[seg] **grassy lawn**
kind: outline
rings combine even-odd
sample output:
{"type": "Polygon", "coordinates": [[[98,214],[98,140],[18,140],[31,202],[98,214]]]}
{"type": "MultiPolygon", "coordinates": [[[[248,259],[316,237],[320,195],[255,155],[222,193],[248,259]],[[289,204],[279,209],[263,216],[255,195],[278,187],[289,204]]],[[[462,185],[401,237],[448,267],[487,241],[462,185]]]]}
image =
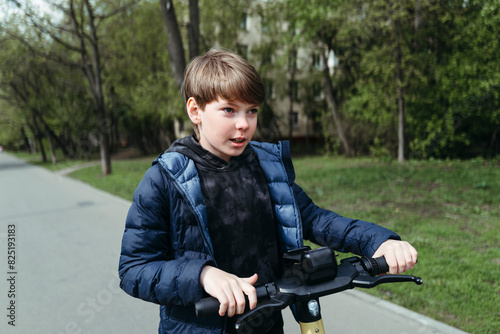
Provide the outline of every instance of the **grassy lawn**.
{"type": "Polygon", "coordinates": [[[132,201],[132,197],[135,190],[145,173],[150,166],[155,157],[148,157],[150,158],[145,158],[129,160],[118,160],[112,162],[112,174],[105,177],[102,176],[101,167],[100,165],[86,168],[78,170],[70,174],[70,176],[90,184],[95,187],[106,191],[130,201],[132,201]]]}
{"type": "MultiPolygon", "coordinates": [[[[465,162],[455,161],[418,162],[403,164],[378,162],[368,159],[349,159],[326,157],[302,157],[294,160],[298,183],[318,205],[344,215],[378,223],[395,231],[419,250],[419,264],[409,273],[423,277],[424,283],[421,287],[410,283],[385,285],[366,291],[405,307],[471,333],[497,333],[500,326],[500,162],[478,160],[465,162]]],[[[75,172],[71,176],[129,200],[153,158],[113,162],[113,174],[104,178],[100,176],[100,166],[91,167],[75,172]]]]}
{"type": "Polygon", "coordinates": [[[467,162],[432,162],[410,163],[403,166],[396,163],[388,164],[374,162],[370,160],[349,160],[320,157],[295,160],[297,180],[318,205],[335,211],[346,216],[371,221],[392,229],[416,247],[419,252],[419,263],[410,273],[424,278],[424,285],[402,284],[385,285],[366,291],[415,311],[471,333],[497,333],[500,326],[500,224],[500,164],[478,160],[467,162]]]}

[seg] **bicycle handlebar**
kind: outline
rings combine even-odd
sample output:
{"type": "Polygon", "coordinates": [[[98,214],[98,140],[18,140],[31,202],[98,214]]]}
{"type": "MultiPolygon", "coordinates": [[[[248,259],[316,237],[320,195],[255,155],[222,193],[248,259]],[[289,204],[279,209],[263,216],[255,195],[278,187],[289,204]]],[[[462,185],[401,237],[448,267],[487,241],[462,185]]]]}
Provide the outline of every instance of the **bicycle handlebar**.
{"type": "Polygon", "coordinates": [[[361,256],[362,265],[363,267],[370,276],[377,276],[381,274],[386,273],[389,271],[389,267],[386,261],[385,257],[374,258],[362,257],[361,256]]]}
{"type": "MultiPolygon", "coordinates": [[[[283,309],[294,303],[317,298],[357,287],[362,288],[371,288],[384,283],[413,282],[419,285],[422,284],[422,278],[408,275],[378,275],[388,272],[389,268],[384,257],[377,258],[357,257],[344,258],[338,266],[332,249],[325,247],[313,250],[306,248],[298,249],[285,254],[284,263],[288,266],[283,277],[275,282],[264,284],[256,285],[257,299],[259,304],[251,312],[248,307],[237,323],[246,321],[260,312],[270,308],[277,309],[283,309]]],[[[207,297],[194,304],[197,317],[205,317],[218,315],[220,304],[215,297],[207,297]]],[[[248,305],[248,298],[245,303],[248,305]]]]}
{"type": "MultiPolygon", "coordinates": [[[[218,299],[211,297],[206,297],[195,303],[195,309],[197,317],[203,318],[206,317],[218,315],[218,313],[220,306],[218,299]]],[[[254,286],[256,290],[257,296],[257,300],[260,301],[264,300],[268,298],[269,292],[267,289],[268,284],[262,284],[254,286]]],[[[249,302],[248,297],[244,294],[245,300],[245,311],[248,311],[250,309],[248,308],[249,302]]]]}

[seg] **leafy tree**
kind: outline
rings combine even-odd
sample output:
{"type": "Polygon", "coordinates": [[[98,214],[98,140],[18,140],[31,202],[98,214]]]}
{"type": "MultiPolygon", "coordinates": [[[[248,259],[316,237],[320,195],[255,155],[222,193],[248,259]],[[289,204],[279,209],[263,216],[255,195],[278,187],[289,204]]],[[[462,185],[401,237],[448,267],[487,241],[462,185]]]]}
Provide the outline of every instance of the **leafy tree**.
{"type": "Polygon", "coordinates": [[[499,10],[493,1],[461,2],[443,2],[431,0],[415,0],[398,2],[377,1],[359,2],[356,6],[363,9],[358,17],[360,24],[356,30],[361,42],[359,46],[361,50],[354,88],[345,105],[345,112],[354,116],[357,122],[368,121],[375,130],[376,144],[393,153],[396,123],[394,115],[399,114],[399,138],[398,158],[425,158],[431,156],[463,156],[465,145],[477,146],[480,138],[492,148],[496,138],[498,101],[495,96],[498,84],[497,70],[494,66],[498,48],[497,39],[491,39],[491,33],[497,31],[498,25],[486,19],[488,10],[499,10]],[[484,135],[486,128],[490,138],[484,135]],[[409,148],[411,153],[402,153],[409,148]],[[407,143],[401,143],[402,137],[407,143]]]}
{"type": "MultiPolygon", "coordinates": [[[[435,0],[371,1],[317,0],[306,2],[295,0],[248,3],[242,0],[141,1],[95,2],[72,0],[63,3],[50,0],[43,0],[52,10],[51,18],[33,6],[34,2],[14,1],[4,3],[11,14],[0,23],[0,94],[2,106],[0,121],[4,126],[0,140],[28,148],[38,138],[37,148],[43,152],[47,143],[54,157],[55,146],[68,156],[87,155],[100,145],[101,157],[107,156],[119,140],[134,142],[144,154],[161,150],[174,139],[174,125],[186,117],[179,87],[187,60],[202,51],[215,46],[236,50],[249,59],[263,76],[269,95],[259,114],[259,133],[266,141],[282,137],[280,130],[288,128],[288,137],[292,137],[291,117],[278,120],[276,113],[292,115],[297,105],[302,105],[310,119],[320,119],[328,141],[348,154],[365,154],[390,155],[398,158],[465,157],[481,154],[498,155],[499,108],[499,43],[498,38],[500,0],[439,1],[435,0]],[[262,34],[253,37],[245,28],[245,23],[258,24],[262,34]],[[317,92],[322,89],[327,103],[319,101],[317,92]],[[245,39],[253,39],[246,48],[245,39]],[[337,61],[332,68],[332,54],[337,61]],[[297,96],[297,82],[301,90],[297,96]]],[[[106,158],[103,158],[103,173],[106,174],[106,158]]]]}
{"type": "Polygon", "coordinates": [[[167,41],[158,2],[143,2],[129,12],[123,12],[108,21],[104,27],[106,43],[106,53],[104,58],[109,107],[115,117],[113,123],[122,126],[115,131],[127,134],[123,141],[132,141],[144,155],[160,151],[170,144],[175,137],[174,130],[174,121],[183,117],[182,99],[171,69],[167,53],[165,49],[167,41]]]}
{"type": "Polygon", "coordinates": [[[410,1],[383,1],[376,0],[367,2],[355,2],[348,24],[356,36],[357,43],[356,48],[362,51],[359,53],[356,79],[345,107],[359,120],[366,120],[375,125],[379,130],[374,133],[376,146],[379,142],[379,136],[383,135],[392,143],[394,137],[392,133],[397,132],[397,156],[399,161],[405,161],[405,147],[407,107],[407,91],[412,71],[412,61],[411,36],[414,32],[410,11],[413,7],[410,1]],[[393,130],[395,117],[397,121],[397,131],[393,130]]]}
{"type": "Polygon", "coordinates": [[[441,94],[438,101],[442,103],[444,109],[441,113],[441,117],[427,120],[426,125],[432,122],[436,125],[429,129],[426,136],[415,142],[415,150],[424,157],[432,155],[440,156],[461,157],[498,154],[499,150],[497,133],[500,129],[500,101],[499,97],[500,79],[499,55],[500,45],[498,38],[491,38],[500,34],[500,21],[498,14],[500,7],[500,2],[493,0],[485,1],[468,1],[458,4],[451,3],[442,9],[449,15],[444,15],[440,18],[450,27],[448,47],[450,51],[441,55],[442,60],[436,74],[440,84],[441,94]]]}
{"type": "Polygon", "coordinates": [[[48,59],[70,68],[80,68],[87,80],[88,88],[93,99],[94,105],[93,111],[97,119],[102,167],[103,175],[111,174],[111,168],[109,121],[110,117],[106,108],[105,96],[103,90],[103,67],[101,63],[102,47],[99,37],[98,29],[102,21],[133,5],[136,2],[126,2],[123,6],[110,8],[110,4],[106,3],[94,4],[87,0],[69,0],[66,5],[48,0],[44,3],[52,8],[53,15],[41,15],[32,7],[30,2],[23,4],[18,0],[12,1],[22,10],[29,21],[29,28],[33,29],[50,41],[69,51],[73,52],[73,56],[66,58],[62,58],[60,53],[54,53],[55,48],[47,50],[30,44],[29,40],[25,39],[20,35],[9,32],[12,36],[23,42],[33,52],[43,58],[48,59]]]}
{"type": "MultiPolygon", "coordinates": [[[[44,138],[48,143],[50,148],[52,161],[56,161],[55,150],[58,146],[65,157],[85,156],[94,145],[82,144],[82,140],[86,140],[95,124],[94,120],[88,117],[91,113],[93,104],[87,92],[87,88],[82,84],[81,72],[74,69],[69,70],[37,56],[25,48],[18,40],[6,39],[2,42],[5,47],[0,58],[0,88],[2,92],[0,98],[10,106],[7,110],[12,111],[4,114],[4,122],[8,124],[9,133],[13,135],[11,141],[17,142],[16,146],[33,147],[26,138],[31,137],[37,141],[37,146],[42,154],[42,161],[47,160],[44,148],[44,138]]],[[[31,41],[31,45],[35,45],[35,41],[31,41]]]]}
{"type": "Polygon", "coordinates": [[[293,37],[294,31],[288,28],[285,12],[286,6],[280,2],[269,2],[271,3],[259,4],[249,9],[239,8],[239,12],[244,14],[244,20],[247,16],[253,18],[247,22],[240,22],[248,26],[243,29],[239,29],[239,37],[244,40],[252,37],[253,31],[258,30],[260,34],[258,43],[253,44],[247,58],[257,69],[263,78],[266,89],[266,99],[259,113],[259,129],[258,133],[261,139],[271,141],[276,140],[282,137],[281,129],[288,129],[288,139],[292,141],[293,129],[294,106],[298,104],[297,87],[298,78],[297,59],[298,41],[293,37]],[[278,115],[286,115],[289,117],[278,117],[278,115]]]}
{"type": "Polygon", "coordinates": [[[297,38],[302,42],[301,45],[320,55],[323,64],[322,69],[325,93],[329,108],[336,131],[338,137],[346,154],[351,156],[353,152],[345,131],[343,124],[341,109],[342,102],[339,87],[345,73],[340,73],[333,78],[328,65],[330,54],[338,52],[339,31],[348,18],[346,11],[348,8],[345,1],[339,0],[334,2],[326,0],[315,0],[306,2],[295,0],[287,0],[286,4],[288,8],[288,15],[287,20],[294,29],[298,29],[297,38]]]}
{"type": "MultiPolygon", "coordinates": [[[[245,27],[247,17],[251,17],[254,13],[253,4],[243,0],[221,0],[217,1],[211,0],[201,0],[199,5],[202,9],[200,12],[200,37],[199,41],[201,50],[205,51],[215,46],[224,48],[239,52],[244,56],[250,56],[241,49],[241,45],[246,43],[247,37],[247,33],[245,27]]],[[[253,20],[250,24],[257,24],[253,20]]]]}

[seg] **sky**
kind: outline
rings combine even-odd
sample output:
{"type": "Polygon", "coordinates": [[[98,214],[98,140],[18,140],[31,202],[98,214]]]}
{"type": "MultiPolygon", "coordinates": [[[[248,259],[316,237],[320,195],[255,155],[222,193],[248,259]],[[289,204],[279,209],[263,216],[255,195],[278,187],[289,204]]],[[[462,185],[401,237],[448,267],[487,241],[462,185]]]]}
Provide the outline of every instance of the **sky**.
{"type": "MultiPolygon", "coordinates": [[[[4,20],[5,18],[20,12],[20,9],[15,5],[13,0],[4,0],[0,2],[0,20],[4,20]]],[[[50,13],[50,6],[43,0],[15,0],[23,6],[30,3],[33,8],[44,14],[50,13]]]]}

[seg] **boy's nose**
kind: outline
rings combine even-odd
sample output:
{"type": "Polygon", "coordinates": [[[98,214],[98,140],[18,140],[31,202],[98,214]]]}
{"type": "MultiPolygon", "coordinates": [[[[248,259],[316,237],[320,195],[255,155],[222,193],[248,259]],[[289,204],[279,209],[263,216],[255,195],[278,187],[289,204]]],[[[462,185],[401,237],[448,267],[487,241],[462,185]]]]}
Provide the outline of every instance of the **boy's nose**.
{"type": "Polygon", "coordinates": [[[245,116],[241,116],[243,117],[238,117],[237,121],[236,122],[236,128],[240,130],[245,130],[249,128],[249,123],[245,116]]]}

